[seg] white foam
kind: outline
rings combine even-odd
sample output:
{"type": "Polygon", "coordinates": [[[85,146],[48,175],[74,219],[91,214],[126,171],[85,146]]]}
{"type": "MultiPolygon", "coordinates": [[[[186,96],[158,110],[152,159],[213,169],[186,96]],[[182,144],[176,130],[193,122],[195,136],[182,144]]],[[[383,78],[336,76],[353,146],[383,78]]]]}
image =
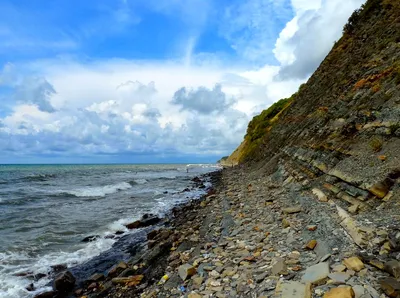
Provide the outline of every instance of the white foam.
{"type": "Polygon", "coordinates": [[[46,274],[51,266],[61,264],[65,264],[70,267],[80,264],[97,256],[104,251],[110,249],[116,240],[101,238],[96,241],[90,242],[73,252],[65,252],[61,251],[57,252],[53,252],[44,256],[32,258],[22,252],[16,253],[0,253],[0,259],[1,263],[0,268],[0,297],[3,298],[32,297],[38,293],[47,290],[46,286],[51,280],[47,278],[43,278],[33,284],[38,291],[33,292],[29,292],[25,289],[32,281],[26,278],[14,276],[17,272],[29,272],[35,274],[42,273],[46,274]],[[24,265],[17,265],[22,263],[24,265]]]}
{"type": "Polygon", "coordinates": [[[143,184],[147,183],[147,180],[145,179],[135,179],[134,182],[138,184],[143,184]]]}
{"type": "Polygon", "coordinates": [[[121,183],[111,185],[107,185],[99,187],[87,187],[71,191],[67,191],[65,192],[74,195],[78,197],[104,197],[105,195],[115,193],[122,190],[126,190],[132,188],[130,184],[125,182],[121,182],[121,183]]]}

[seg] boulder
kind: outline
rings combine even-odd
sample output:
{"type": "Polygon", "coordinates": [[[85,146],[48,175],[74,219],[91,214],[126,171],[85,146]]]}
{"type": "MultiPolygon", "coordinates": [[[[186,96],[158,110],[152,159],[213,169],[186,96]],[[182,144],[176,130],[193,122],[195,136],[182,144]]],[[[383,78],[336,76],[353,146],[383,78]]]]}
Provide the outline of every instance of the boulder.
{"type": "Polygon", "coordinates": [[[74,287],[76,279],[75,278],[72,274],[71,272],[67,271],[64,272],[57,275],[54,281],[54,286],[53,286],[55,290],[61,293],[66,293],[72,290],[74,287]]]}
{"type": "Polygon", "coordinates": [[[67,265],[65,264],[57,264],[59,265],[55,265],[51,266],[51,268],[54,273],[58,273],[67,269],[67,265]]]}
{"type": "Polygon", "coordinates": [[[185,265],[181,265],[178,269],[178,273],[182,280],[185,281],[187,278],[192,276],[196,274],[196,270],[192,265],[188,264],[183,264],[185,265]]]}

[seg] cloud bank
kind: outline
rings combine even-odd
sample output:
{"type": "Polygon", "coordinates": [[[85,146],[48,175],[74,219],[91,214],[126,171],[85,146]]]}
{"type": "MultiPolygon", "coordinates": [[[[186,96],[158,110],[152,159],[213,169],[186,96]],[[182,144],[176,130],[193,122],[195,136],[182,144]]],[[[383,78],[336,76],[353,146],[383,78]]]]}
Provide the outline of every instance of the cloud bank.
{"type": "MultiPolygon", "coordinates": [[[[199,3],[206,11],[196,18],[193,8],[183,7],[181,2],[145,2],[155,11],[166,16],[182,15],[182,21],[190,27],[189,47],[184,43],[184,56],[180,59],[161,59],[109,58],[83,59],[70,55],[21,61],[5,62],[0,75],[0,163],[17,162],[138,162],[215,161],[218,157],[229,154],[241,142],[249,120],[256,114],[281,98],[290,96],[311,74],[327,54],[335,41],[340,37],[342,28],[350,14],[365,1],[361,0],[306,1],[302,0],[283,1],[255,0],[246,3],[234,1],[221,10],[222,25],[218,25],[218,33],[229,48],[228,53],[220,52],[207,53],[199,51],[199,32],[215,13],[209,1],[199,3]]],[[[120,26],[133,26],[144,21],[138,16],[129,15],[134,9],[121,6],[114,17],[119,19],[120,26]]]]}

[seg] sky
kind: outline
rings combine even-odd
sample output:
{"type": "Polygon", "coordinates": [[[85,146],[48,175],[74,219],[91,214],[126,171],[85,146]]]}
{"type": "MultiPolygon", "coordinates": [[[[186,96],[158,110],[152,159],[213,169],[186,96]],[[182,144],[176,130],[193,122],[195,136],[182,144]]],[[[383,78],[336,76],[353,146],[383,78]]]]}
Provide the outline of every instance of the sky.
{"type": "Polygon", "coordinates": [[[307,80],[342,34],[342,28],[353,11],[361,6],[366,0],[86,0],[0,0],[0,163],[156,163],[213,162],[233,151],[243,139],[249,120],[276,101],[291,95],[307,80]]]}

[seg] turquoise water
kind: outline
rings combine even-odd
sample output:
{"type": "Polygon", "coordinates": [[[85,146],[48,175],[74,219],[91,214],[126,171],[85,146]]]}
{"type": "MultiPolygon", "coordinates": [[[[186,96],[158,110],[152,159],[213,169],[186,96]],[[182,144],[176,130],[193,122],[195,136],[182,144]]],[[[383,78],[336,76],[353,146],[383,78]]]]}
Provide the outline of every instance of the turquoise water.
{"type": "Polygon", "coordinates": [[[215,170],[217,165],[169,165],[0,165],[0,297],[30,297],[34,294],[24,289],[32,282],[39,291],[44,288],[50,279],[45,278],[35,281],[30,278],[14,276],[22,273],[37,274],[47,274],[51,265],[64,264],[72,266],[82,263],[110,248],[116,240],[106,238],[118,231],[129,233],[123,225],[137,219],[146,213],[163,214],[176,204],[200,195],[201,191],[197,189],[182,194],[182,190],[190,186],[192,177],[215,170]],[[101,236],[97,241],[86,243],[80,242],[84,237],[95,234],[101,236]]]}

